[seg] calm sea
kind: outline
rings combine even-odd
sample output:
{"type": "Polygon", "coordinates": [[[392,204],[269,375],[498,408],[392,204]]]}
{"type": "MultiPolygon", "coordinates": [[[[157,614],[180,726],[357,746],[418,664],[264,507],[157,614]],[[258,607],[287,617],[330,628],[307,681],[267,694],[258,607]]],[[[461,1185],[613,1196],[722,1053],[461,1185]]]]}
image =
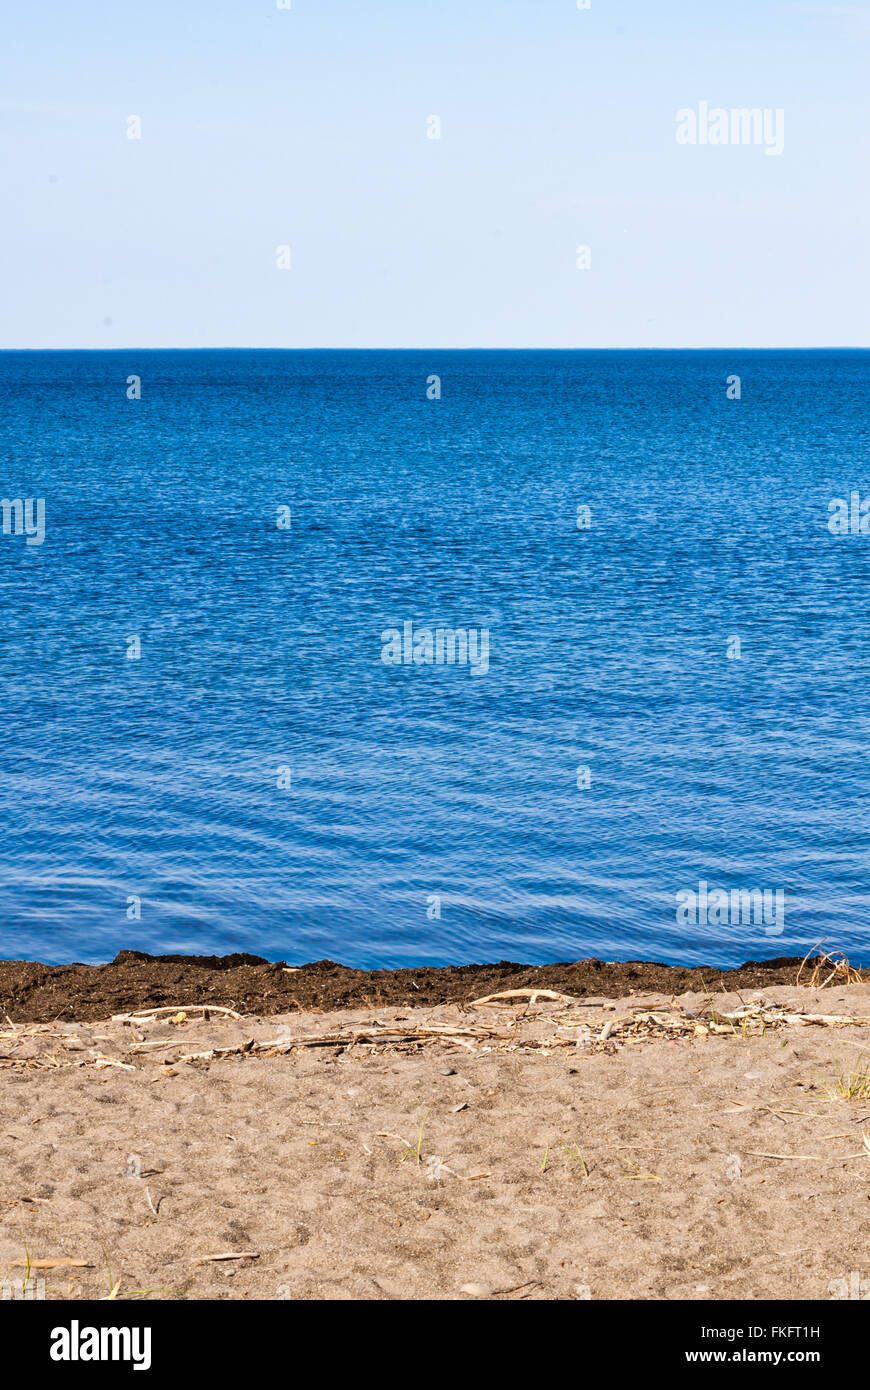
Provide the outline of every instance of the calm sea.
{"type": "Polygon", "coordinates": [[[870,495],[867,352],[295,352],[233,351],[0,353],[0,493],[9,500],[44,499],[44,536],[0,535],[0,924],[0,956],[100,962],[121,948],[204,953],[246,950],[297,963],[326,956],[360,966],[514,959],[536,962],[591,956],[724,963],[802,953],[820,938],[869,965],[870,535],[830,533],[829,502],[870,495]],[[445,628],[469,630],[473,662],[402,661],[407,622],[419,656],[450,654],[445,628]],[[768,890],[769,919],[751,916],[740,890],[768,890]]]}

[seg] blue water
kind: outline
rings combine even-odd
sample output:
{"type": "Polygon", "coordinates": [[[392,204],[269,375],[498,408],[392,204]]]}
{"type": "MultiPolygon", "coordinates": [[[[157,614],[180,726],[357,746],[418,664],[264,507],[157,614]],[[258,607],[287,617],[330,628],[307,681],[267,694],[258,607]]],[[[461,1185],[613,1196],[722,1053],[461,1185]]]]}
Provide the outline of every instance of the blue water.
{"type": "Polygon", "coordinates": [[[867,352],[244,352],[0,353],[0,493],[45,499],[45,543],[0,535],[0,825],[0,956],[54,961],[109,959],[119,948],[206,953],[245,950],[298,962],[327,956],[361,966],[515,959],[536,962],[592,956],[723,963],[802,953],[820,938],[870,965],[868,815],[870,537],[830,535],[827,503],[856,487],[869,494],[867,352]],[[490,629],[490,667],[383,664],[382,632],[404,623],[490,629]],[[785,889],[783,931],[752,923],[678,923],[675,893],[713,887],[785,889]],[[742,400],[726,400],[726,376],[742,376],[742,400]],[[441,375],[442,399],[427,400],[427,377],[441,375]],[[141,376],[142,399],[127,400],[128,375],[141,376]],[[590,529],[576,527],[579,504],[593,509],[590,529]],[[276,525],[279,506],[292,508],[291,530],[276,525]],[[127,659],[129,637],[141,638],[141,659],[127,659]],[[741,637],[741,659],[725,655],[732,636],[741,637]],[[577,788],[579,766],[590,767],[591,785],[577,788]]]}

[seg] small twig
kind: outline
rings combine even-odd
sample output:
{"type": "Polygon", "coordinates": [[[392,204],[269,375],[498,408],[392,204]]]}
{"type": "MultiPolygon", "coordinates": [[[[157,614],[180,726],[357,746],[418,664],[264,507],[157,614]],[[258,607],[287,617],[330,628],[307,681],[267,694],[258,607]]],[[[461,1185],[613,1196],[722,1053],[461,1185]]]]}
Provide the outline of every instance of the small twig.
{"type": "Polygon", "coordinates": [[[248,1251],[243,1251],[239,1252],[223,1252],[203,1257],[199,1257],[192,1260],[192,1264],[199,1265],[210,1262],[217,1262],[247,1259],[255,1259],[259,1258],[258,1252],[248,1251]]]}
{"type": "Polygon", "coordinates": [[[213,1004],[185,1004],[187,1005],[162,1006],[131,1013],[124,1013],[112,1015],[110,1021],[117,1022],[142,1021],[155,1018],[159,1015],[198,1012],[209,1014],[216,1013],[239,1021],[243,1020],[243,1016],[230,1008],[213,1004]]]}
{"type": "Polygon", "coordinates": [[[501,1000],[513,998],[527,998],[530,1004],[534,1004],[539,997],[558,1002],[573,1004],[581,1002],[575,998],[559,992],[540,988],[522,988],[491,994],[468,1002],[470,1007],[477,1007],[501,1000]]]}

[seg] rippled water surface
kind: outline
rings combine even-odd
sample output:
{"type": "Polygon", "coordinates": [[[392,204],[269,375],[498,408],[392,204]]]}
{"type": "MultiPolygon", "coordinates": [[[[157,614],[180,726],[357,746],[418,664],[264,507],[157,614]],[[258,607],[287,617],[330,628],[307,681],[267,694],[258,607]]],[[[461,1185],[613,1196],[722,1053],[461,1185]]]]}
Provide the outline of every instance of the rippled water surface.
{"type": "Polygon", "coordinates": [[[326,956],[364,966],[513,958],[536,962],[585,956],[725,963],[803,952],[821,936],[869,965],[868,746],[870,742],[870,536],[831,536],[827,526],[830,499],[868,493],[868,353],[201,352],[0,353],[0,489],[5,498],[45,498],[45,542],[0,536],[0,822],[0,955],[57,961],[109,959],[120,947],[206,953],[245,950],[297,962],[326,956]],[[489,629],[489,668],[383,663],[382,633],[405,624],[489,629]],[[677,921],[676,893],[714,887],[785,889],[783,928],[729,920],[677,921]],[[726,399],[726,377],[741,375],[742,400],[726,399]],[[141,376],[141,400],[126,399],[129,375],[141,376]],[[442,399],[426,399],[430,376],[441,376],[442,399]],[[591,507],[591,527],[577,529],[577,506],[591,507]],[[292,508],[291,529],[276,525],[279,506],[292,508]],[[141,638],[141,659],[127,659],[131,637],[141,638]]]}

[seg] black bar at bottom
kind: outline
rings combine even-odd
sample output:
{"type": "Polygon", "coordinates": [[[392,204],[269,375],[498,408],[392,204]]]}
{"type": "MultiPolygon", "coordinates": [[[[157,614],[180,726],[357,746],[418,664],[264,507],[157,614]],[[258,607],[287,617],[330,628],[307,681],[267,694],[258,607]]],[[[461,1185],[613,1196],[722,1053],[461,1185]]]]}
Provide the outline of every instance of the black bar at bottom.
{"type": "Polygon", "coordinates": [[[443,1303],[366,1304],[364,1330],[355,1331],[354,1305],[282,1302],[19,1302],[0,1303],[0,1345],[4,1358],[52,1381],[99,1376],[103,1372],[177,1379],[183,1375],[221,1377],[292,1373],[293,1379],[312,1376],[311,1355],[328,1358],[321,1371],[334,1381],[346,1354],[349,1374],[357,1375],[364,1364],[375,1375],[391,1362],[391,1378],[411,1369],[410,1337],[430,1368],[456,1361],[465,1380],[480,1356],[483,1368],[509,1370],[503,1355],[533,1332],[545,1363],[550,1354],[581,1367],[593,1352],[600,1371],[609,1364],[620,1380],[636,1372],[663,1376],[679,1366],[704,1377],[714,1365],[734,1374],[746,1366],[764,1366],[772,1373],[806,1366],[829,1375],[852,1367],[867,1323],[860,1301],[677,1303],[586,1302],[541,1304],[525,1300],[522,1313],[513,1313],[507,1334],[499,1331],[500,1315],[473,1300],[448,1307],[443,1303]],[[317,1324],[323,1316],[329,1341],[317,1324]]]}

